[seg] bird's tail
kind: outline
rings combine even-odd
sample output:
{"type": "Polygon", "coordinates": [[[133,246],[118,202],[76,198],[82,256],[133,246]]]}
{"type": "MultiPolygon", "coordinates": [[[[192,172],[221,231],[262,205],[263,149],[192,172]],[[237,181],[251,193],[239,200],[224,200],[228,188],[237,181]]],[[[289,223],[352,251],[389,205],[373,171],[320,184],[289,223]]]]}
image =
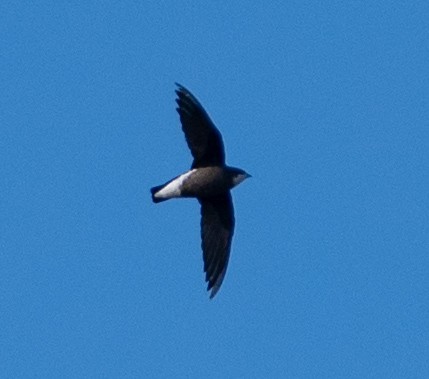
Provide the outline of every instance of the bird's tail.
{"type": "Polygon", "coordinates": [[[162,189],[165,185],[161,185],[153,187],[150,190],[152,195],[152,199],[154,203],[157,203],[168,200],[168,198],[165,198],[155,197],[156,193],[162,189]]]}

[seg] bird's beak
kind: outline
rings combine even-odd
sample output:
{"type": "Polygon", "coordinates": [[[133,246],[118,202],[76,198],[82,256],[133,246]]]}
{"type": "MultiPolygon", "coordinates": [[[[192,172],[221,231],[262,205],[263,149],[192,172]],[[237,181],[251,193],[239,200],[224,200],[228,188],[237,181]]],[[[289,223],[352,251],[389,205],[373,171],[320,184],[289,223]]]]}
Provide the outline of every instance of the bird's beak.
{"type": "Polygon", "coordinates": [[[250,178],[253,176],[247,173],[246,174],[246,178],[250,178]]]}

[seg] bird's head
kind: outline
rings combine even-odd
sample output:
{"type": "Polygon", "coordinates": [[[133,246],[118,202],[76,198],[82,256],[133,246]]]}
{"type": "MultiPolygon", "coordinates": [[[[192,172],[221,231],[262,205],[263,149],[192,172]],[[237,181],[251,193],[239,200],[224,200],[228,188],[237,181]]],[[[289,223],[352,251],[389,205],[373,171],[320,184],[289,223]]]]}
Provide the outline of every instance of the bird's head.
{"type": "Polygon", "coordinates": [[[241,183],[242,182],[246,179],[251,177],[252,176],[243,170],[238,168],[231,167],[230,170],[231,170],[233,186],[234,187],[241,183]]]}

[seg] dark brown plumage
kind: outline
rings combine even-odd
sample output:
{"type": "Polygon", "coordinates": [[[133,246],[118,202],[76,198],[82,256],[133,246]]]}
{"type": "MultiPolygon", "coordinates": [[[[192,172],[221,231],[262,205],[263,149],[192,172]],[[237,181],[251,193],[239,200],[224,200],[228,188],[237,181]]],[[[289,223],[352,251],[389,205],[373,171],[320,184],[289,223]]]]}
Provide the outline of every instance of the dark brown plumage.
{"type": "Polygon", "coordinates": [[[194,159],[191,168],[205,167],[210,166],[225,166],[225,157],[223,141],[220,133],[213,123],[204,109],[196,98],[184,87],[176,83],[178,87],[176,93],[178,97],[176,101],[178,105],[177,110],[180,116],[182,126],[188,146],[194,159]]]}
{"type": "Polygon", "coordinates": [[[208,284],[207,290],[211,290],[210,298],[214,297],[218,291],[224,279],[229,259],[235,222],[233,205],[230,190],[250,176],[243,170],[225,165],[225,154],[222,136],[198,100],[184,87],[176,83],[178,87],[176,91],[178,108],[177,109],[188,146],[194,159],[190,171],[179,176],[160,186],[153,187],[151,191],[153,201],[157,203],[175,197],[196,197],[201,205],[201,232],[204,267],[208,284]]]}

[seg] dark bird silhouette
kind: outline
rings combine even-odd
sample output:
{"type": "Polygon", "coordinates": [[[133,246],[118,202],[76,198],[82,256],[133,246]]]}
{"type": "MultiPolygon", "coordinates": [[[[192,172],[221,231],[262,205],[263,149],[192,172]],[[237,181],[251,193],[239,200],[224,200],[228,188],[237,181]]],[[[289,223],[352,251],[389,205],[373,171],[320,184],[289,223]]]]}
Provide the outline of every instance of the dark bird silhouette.
{"type": "Polygon", "coordinates": [[[162,185],[151,188],[152,200],[156,203],[173,198],[197,198],[201,205],[201,232],[204,267],[208,284],[207,290],[211,290],[210,298],[214,297],[218,291],[224,279],[229,259],[235,222],[233,205],[230,190],[251,176],[243,170],[226,165],[224,146],[221,134],[197,99],[184,87],[177,83],[177,107],[186,141],[194,159],[190,170],[162,185]]]}

